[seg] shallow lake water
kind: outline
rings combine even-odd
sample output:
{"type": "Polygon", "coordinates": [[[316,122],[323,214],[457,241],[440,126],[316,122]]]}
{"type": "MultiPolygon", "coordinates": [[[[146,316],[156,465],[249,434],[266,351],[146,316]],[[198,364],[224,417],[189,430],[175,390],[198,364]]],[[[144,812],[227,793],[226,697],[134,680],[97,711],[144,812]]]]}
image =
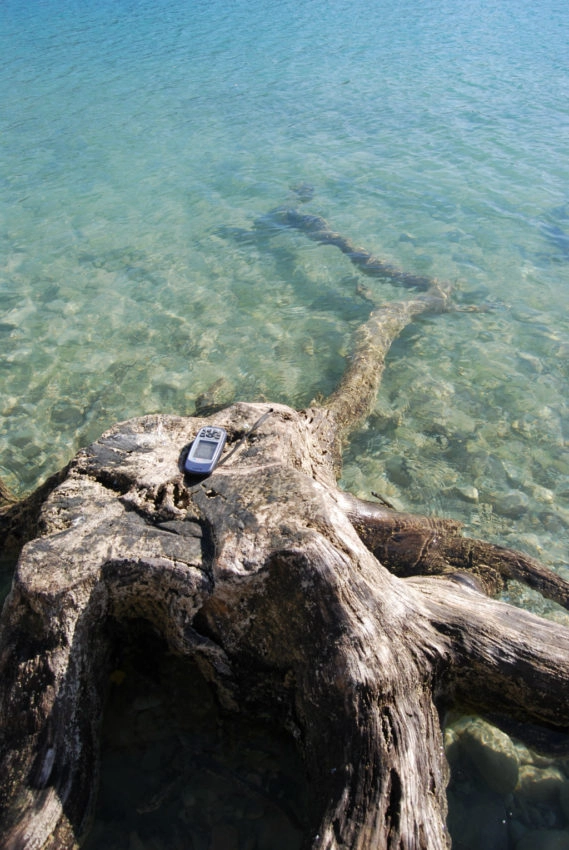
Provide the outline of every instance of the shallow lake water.
{"type": "MultiPolygon", "coordinates": [[[[569,9],[562,0],[445,2],[315,0],[311,2],[138,2],[95,0],[86,7],[68,0],[22,3],[6,0],[0,12],[0,74],[3,107],[0,176],[0,477],[18,492],[28,492],[117,420],[155,411],[192,414],[196,397],[223,377],[225,399],[272,400],[300,407],[334,387],[347,361],[355,330],[370,310],[356,290],[363,281],[379,302],[409,296],[387,281],[362,277],[345,256],[294,231],[272,227],[271,209],[299,201],[291,187],[305,182],[315,189],[303,212],[324,216],[332,228],[403,270],[452,282],[457,311],[416,321],[393,345],[375,411],[346,450],[342,486],[364,497],[376,490],[399,508],[459,518],[468,533],[527,551],[569,579],[569,113],[569,9]]],[[[566,614],[525,589],[510,587],[510,600],[567,623],[566,614]]],[[[551,829],[568,830],[556,801],[544,816],[551,829]]],[[[529,816],[507,839],[513,849],[531,824],[529,816]]],[[[468,848],[489,847],[487,838],[469,838],[468,848]]]]}

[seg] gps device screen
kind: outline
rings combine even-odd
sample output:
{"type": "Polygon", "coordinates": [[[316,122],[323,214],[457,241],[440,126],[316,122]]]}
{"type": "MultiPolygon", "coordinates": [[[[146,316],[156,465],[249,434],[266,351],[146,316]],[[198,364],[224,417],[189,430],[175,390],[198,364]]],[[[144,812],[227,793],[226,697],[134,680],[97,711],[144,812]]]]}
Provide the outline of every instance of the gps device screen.
{"type": "Polygon", "coordinates": [[[205,440],[199,440],[197,448],[194,455],[196,459],[209,460],[213,458],[215,451],[219,443],[205,440]]]}

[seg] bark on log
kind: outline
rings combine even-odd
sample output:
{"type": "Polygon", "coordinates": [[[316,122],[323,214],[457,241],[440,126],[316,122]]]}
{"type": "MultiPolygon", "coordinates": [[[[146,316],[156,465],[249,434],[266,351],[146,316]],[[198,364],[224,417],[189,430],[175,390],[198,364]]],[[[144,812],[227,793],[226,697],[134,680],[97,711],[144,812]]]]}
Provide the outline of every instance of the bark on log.
{"type": "Polygon", "coordinates": [[[34,535],[22,549],[11,592],[2,613],[0,639],[0,845],[7,850],[48,850],[77,848],[89,824],[96,788],[99,726],[113,650],[113,622],[143,617],[155,626],[172,651],[195,661],[227,711],[270,712],[296,738],[316,793],[314,827],[305,843],[314,850],[441,850],[451,845],[445,823],[447,771],[440,721],[447,707],[461,705],[567,730],[569,722],[569,630],[484,595],[510,576],[525,579],[566,605],[568,586],[530,558],[462,537],[458,523],[412,516],[357,500],[337,488],[342,443],[368,410],[376,395],[388,347],[404,326],[424,311],[444,309],[448,293],[431,281],[423,294],[375,310],[360,332],[353,359],[337,391],[322,404],[299,412],[283,405],[237,403],[210,417],[147,416],[115,426],[73,460],[66,471],[38,497],[4,509],[1,518],[13,538],[34,535]],[[200,426],[212,421],[227,428],[229,452],[269,408],[272,412],[227,462],[202,481],[183,474],[184,454],[200,426]]]}

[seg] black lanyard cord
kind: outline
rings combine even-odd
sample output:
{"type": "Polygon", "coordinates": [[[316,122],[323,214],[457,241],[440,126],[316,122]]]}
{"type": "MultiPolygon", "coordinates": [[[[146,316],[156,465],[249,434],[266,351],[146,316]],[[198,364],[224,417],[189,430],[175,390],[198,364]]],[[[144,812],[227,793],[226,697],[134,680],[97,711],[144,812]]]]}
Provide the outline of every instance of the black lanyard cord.
{"type": "Polygon", "coordinates": [[[231,458],[231,457],[251,435],[273,412],[273,408],[271,408],[261,416],[239,440],[228,454],[218,462],[217,466],[219,467],[231,458]]]}

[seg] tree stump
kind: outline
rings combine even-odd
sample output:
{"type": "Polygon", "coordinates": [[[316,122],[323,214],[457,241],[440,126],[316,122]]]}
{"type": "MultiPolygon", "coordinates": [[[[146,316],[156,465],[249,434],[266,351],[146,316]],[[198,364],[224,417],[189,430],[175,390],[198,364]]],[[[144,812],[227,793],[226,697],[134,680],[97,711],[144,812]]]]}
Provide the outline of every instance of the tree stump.
{"type": "MultiPolygon", "coordinates": [[[[191,659],[211,685],[223,710],[269,714],[295,738],[315,793],[313,826],[304,843],[313,850],[441,850],[451,845],[445,821],[448,771],[440,728],[446,711],[453,706],[492,712],[566,731],[569,721],[569,630],[490,597],[509,578],[523,579],[569,608],[569,585],[530,557],[462,536],[457,522],[411,515],[355,498],[337,488],[343,443],[367,414],[377,394],[387,350],[404,326],[424,312],[447,310],[449,291],[435,281],[425,284],[383,263],[380,273],[416,290],[411,298],[377,307],[359,331],[354,354],[337,390],[322,403],[299,412],[284,405],[236,403],[210,416],[146,416],[117,425],[76,456],[69,467],[25,501],[7,503],[0,516],[6,542],[23,547],[0,624],[0,696],[2,723],[0,786],[0,837],[4,850],[67,850],[78,847],[89,825],[96,792],[99,730],[113,653],[113,623],[147,619],[176,654],[191,659]],[[214,422],[228,429],[226,455],[242,440],[237,450],[206,479],[191,479],[182,472],[187,448],[201,426],[214,422]],[[252,425],[268,412],[253,434],[252,425]]],[[[286,226],[302,226],[311,238],[325,238],[372,269],[372,263],[347,240],[330,241],[326,222],[303,222],[299,213],[286,226]]]]}

